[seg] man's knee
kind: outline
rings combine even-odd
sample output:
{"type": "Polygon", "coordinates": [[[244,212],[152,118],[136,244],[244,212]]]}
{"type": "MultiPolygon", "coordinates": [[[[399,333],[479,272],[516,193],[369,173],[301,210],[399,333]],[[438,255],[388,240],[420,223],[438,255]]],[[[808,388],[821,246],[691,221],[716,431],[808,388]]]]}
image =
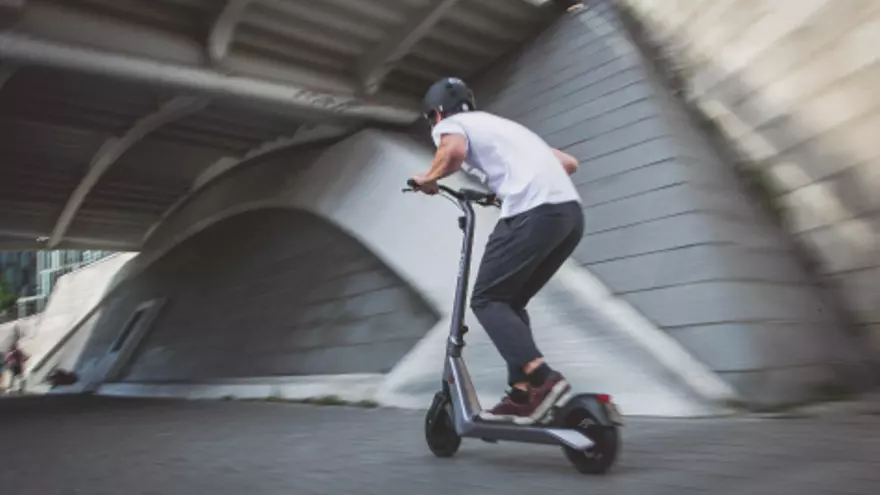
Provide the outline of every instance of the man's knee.
{"type": "Polygon", "coordinates": [[[470,302],[470,307],[472,311],[477,312],[483,309],[489,304],[490,300],[486,297],[484,293],[475,291],[472,296],[470,302]]]}
{"type": "Polygon", "coordinates": [[[478,283],[474,288],[471,295],[470,304],[471,309],[477,311],[481,309],[484,309],[492,303],[501,303],[509,305],[510,303],[508,299],[504,297],[502,293],[489,287],[484,286],[478,283]]]}
{"type": "Polygon", "coordinates": [[[530,315],[529,317],[528,311],[524,308],[514,308],[514,309],[519,317],[525,324],[531,328],[530,315]]]}

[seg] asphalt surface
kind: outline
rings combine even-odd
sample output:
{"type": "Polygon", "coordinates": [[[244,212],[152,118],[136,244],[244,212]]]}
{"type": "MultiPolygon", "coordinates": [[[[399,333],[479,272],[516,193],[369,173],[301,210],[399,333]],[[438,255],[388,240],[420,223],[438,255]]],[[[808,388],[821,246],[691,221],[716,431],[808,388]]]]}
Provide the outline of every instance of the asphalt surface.
{"type": "Polygon", "coordinates": [[[875,413],[832,415],[809,419],[762,419],[652,420],[631,418],[624,430],[624,452],[614,472],[600,477],[577,474],[556,447],[509,444],[492,445],[466,439],[456,458],[438,460],[425,448],[420,411],[310,406],[283,403],[138,400],[55,398],[0,399],[0,494],[26,494],[187,494],[402,494],[433,495],[583,493],[655,495],[688,493],[739,494],[880,494],[880,416],[875,413]]]}

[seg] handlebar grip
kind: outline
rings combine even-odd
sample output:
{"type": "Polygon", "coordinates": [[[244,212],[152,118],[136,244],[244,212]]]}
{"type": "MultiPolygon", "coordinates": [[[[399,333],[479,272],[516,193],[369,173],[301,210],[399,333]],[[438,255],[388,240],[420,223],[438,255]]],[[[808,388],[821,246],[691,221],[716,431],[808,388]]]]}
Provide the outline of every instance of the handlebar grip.
{"type": "MultiPolygon", "coordinates": [[[[455,190],[442,184],[438,185],[439,190],[457,200],[470,202],[484,206],[495,206],[500,207],[500,199],[493,193],[488,194],[484,192],[470,189],[455,190]]],[[[419,191],[422,187],[412,178],[406,181],[407,188],[403,189],[403,192],[408,192],[419,191]]]]}

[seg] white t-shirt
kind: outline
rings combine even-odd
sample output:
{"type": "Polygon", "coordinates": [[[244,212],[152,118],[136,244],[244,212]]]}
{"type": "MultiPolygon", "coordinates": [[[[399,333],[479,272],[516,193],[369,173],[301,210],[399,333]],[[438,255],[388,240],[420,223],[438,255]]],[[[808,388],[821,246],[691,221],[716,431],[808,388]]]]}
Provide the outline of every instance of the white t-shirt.
{"type": "Polygon", "coordinates": [[[554,154],[551,147],[538,135],[516,122],[482,111],[458,113],[444,119],[433,128],[432,136],[437,146],[444,134],[458,134],[467,137],[468,152],[463,169],[477,169],[486,176],[489,188],[502,200],[501,217],[510,217],[547,203],[553,204],[574,201],[581,202],[580,197],[570,177],[554,154]]]}

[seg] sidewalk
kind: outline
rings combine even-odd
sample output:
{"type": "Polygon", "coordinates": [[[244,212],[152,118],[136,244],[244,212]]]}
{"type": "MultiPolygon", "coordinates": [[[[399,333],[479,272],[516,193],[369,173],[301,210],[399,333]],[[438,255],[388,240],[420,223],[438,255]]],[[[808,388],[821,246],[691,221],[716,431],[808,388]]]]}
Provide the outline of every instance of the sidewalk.
{"type": "Polygon", "coordinates": [[[605,477],[582,476],[569,467],[558,448],[512,444],[490,445],[467,439],[454,459],[436,459],[427,451],[422,434],[422,413],[414,411],[305,406],[287,403],[132,400],[81,397],[67,398],[55,397],[0,401],[0,437],[24,450],[6,459],[0,478],[4,494],[187,494],[406,494],[433,495],[575,493],[646,495],[709,493],[713,495],[814,494],[876,495],[880,481],[880,416],[877,411],[826,412],[811,419],[720,418],[699,420],[664,420],[630,419],[624,431],[624,454],[615,472],[605,477]]]}

